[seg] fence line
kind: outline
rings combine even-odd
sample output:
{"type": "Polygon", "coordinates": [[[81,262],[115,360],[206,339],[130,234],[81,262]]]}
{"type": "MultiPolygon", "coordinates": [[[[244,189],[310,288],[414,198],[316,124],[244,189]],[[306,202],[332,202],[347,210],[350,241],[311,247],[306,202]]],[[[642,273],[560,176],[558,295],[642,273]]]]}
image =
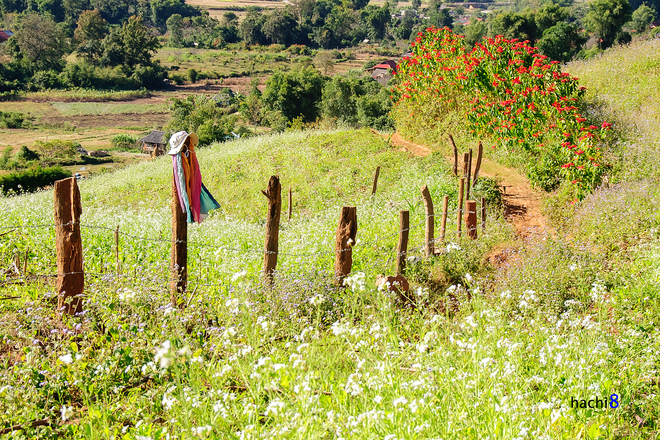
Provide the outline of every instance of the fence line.
{"type": "MultiPolygon", "coordinates": [[[[257,255],[264,257],[264,271],[270,278],[276,269],[278,255],[298,258],[335,256],[335,284],[342,286],[342,279],[351,272],[353,250],[373,250],[377,258],[386,253],[390,255],[383,262],[390,264],[392,252],[396,257],[398,274],[403,275],[407,260],[424,251],[423,256],[430,257],[436,254],[433,244],[445,241],[445,220],[450,213],[456,217],[459,239],[464,216],[469,232],[477,229],[469,226],[473,221],[476,226],[477,205],[475,201],[468,201],[471,211],[462,207],[464,178],[460,179],[459,203],[455,210],[448,211],[446,195],[442,214],[434,214],[431,200],[426,184],[422,189],[426,211],[421,222],[410,225],[408,210],[400,211],[400,226],[398,231],[357,243],[354,229],[358,223],[354,207],[344,207],[335,241],[335,248],[310,252],[280,252],[277,242],[279,231],[280,190],[263,192],[269,199],[269,215],[273,216],[275,223],[266,231],[267,239],[263,249],[242,249],[207,240],[188,240],[187,224],[181,214],[174,183],[172,193],[172,221],[173,239],[149,237],[123,232],[119,226],[113,227],[80,222],[81,204],[77,184],[73,178],[55,182],[55,222],[8,226],[0,226],[1,237],[17,230],[55,228],[58,274],[27,275],[27,268],[21,276],[20,260],[17,256],[14,265],[15,275],[0,281],[0,286],[22,283],[32,280],[56,278],[59,295],[58,307],[62,306],[62,297],[71,297],[76,304],[66,307],[66,313],[77,313],[80,308],[79,295],[83,293],[85,277],[112,280],[134,280],[170,283],[173,304],[185,307],[185,298],[180,297],[186,290],[190,263],[187,254],[188,246],[234,252],[240,256],[257,255]],[[119,255],[119,237],[141,242],[166,243],[172,247],[171,260],[165,264],[169,266],[169,275],[138,276],[134,270],[133,276],[121,273],[119,255]],[[82,250],[80,232],[83,228],[89,230],[107,231],[113,235],[115,244],[116,272],[85,273],[82,263],[82,250]],[[423,244],[419,247],[408,250],[408,233],[425,224],[423,244]],[[434,238],[435,223],[428,220],[439,216],[443,218],[441,238],[434,238]],[[400,237],[397,244],[382,250],[377,248],[378,244],[396,237],[400,237]],[[68,237],[73,246],[61,248],[60,242],[68,237]],[[344,218],[344,212],[352,212],[351,216],[344,218]],[[269,234],[275,239],[271,244],[268,238],[269,234]],[[62,191],[57,192],[58,184],[62,191]],[[181,258],[174,258],[180,254],[181,258]]],[[[203,263],[200,255],[198,286],[216,286],[221,284],[201,284],[203,263]]],[[[269,189],[274,181],[279,187],[279,177],[271,176],[269,189]]],[[[485,209],[482,197],[482,227],[485,220],[485,209]]],[[[469,235],[476,239],[476,233],[469,235]]],[[[465,165],[472,167],[469,161],[465,165]]]]}

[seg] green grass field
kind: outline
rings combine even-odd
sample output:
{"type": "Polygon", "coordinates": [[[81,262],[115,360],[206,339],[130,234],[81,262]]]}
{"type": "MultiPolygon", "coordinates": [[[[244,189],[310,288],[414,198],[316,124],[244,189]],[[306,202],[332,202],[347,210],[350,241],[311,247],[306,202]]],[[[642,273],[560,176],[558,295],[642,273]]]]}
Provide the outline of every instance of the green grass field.
{"type": "MultiPolygon", "coordinates": [[[[367,130],[309,130],[233,141],[198,150],[204,182],[222,206],[202,224],[189,226],[187,309],[173,308],[169,294],[171,161],[167,156],[80,181],[83,210],[81,222],[87,298],[83,317],[59,316],[53,307],[54,285],[47,277],[22,283],[6,274],[0,281],[0,429],[21,425],[6,438],[163,439],[167,438],[406,439],[657,439],[660,399],[657,391],[660,360],[658,268],[660,261],[660,196],[652,169],[626,174],[615,168],[617,184],[605,185],[580,203],[567,203],[559,192],[548,197],[548,214],[555,222],[555,232],[541,239],[516,240],[497,206],[490,205],[486,233],[474,241],[448,233],[439,256],[427,260],[422,254],[424,213],[419,188],[427,183],[438,210],[443,195],[450,195],[450,211],[456,209],[456,182],[442,154],[414,158],[367,130]],[[271,175],[280,176],[283,193],[293,188],[293,220],[281,223],[278,269],[272,289],[261,282],[266,201],[261,192],[271,175]],[[353,252],[353,271],[345,289],[333,288],[334,242],[340,208],[357,206],[358,230],[353,252]],[[411,231],[406,275],[412,286],[408,302],[375,287],[376,275],[395,273],[399,210],[410,210],[411,231]],[[607,408],[573,407],[572,400],[604,399],[607,408]],[[121,274],[117,270],[114,251],[114,230],[119,225],[121,274]],[[370,196],[374,167],[382,166],[377,194],[370,196]],[[49,426],[32,426],[33,422],[46,420],[49,426]]],[[[0,200],[0,269],[28,251],[28,275],[55,274],[55,232],[48,224],[54,220],[51,190],[0,200]]],[[[653,134],[653,125],[629,127],[638,113],[610,98],[631,92],[611,74],[601,87],[611,95],[594,93],[590,110],[615,115],[620,150],[612,149],[610,157],[628,161],[620,151],[639,143],[638,150],[655,148],[638,140],[653,134]]],[[[584,84],[598,81],[608,54],[581,66],[584,84]]],[[[607,62],[624,70],[639,59],[620,57],[607,62]]],[[[488,187],[485,180],[475,188],[475,199],[488,187]]],[[[447,229],[455,230],[455,213],[451,213],[447,229]]]]}

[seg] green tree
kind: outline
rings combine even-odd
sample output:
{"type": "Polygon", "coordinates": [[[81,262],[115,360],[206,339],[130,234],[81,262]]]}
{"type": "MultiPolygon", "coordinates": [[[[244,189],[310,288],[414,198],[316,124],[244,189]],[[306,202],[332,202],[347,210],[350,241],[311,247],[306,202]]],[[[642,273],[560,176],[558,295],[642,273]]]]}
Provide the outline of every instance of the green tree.
{"type": "Polygon", "coordinates": [[[81,13],[77,22],[77,27],[74,33],[74,38],[78,46],[77,50],[87,61],[92,62],[98,60],[102,53],[102,41],[108,33],[108,23],[102,17],[98,10],[92,10],[81,13]]]}
{"type": "Polygon", "coordinates": [[[247,122],[254,125],[256,131],[256,128],[261,121],[263,112],[262,94],[258,87],[259,83],[259,78],[253,78],[251,82],[251,91],[241,104],[240,109],[241,114],[247,122]]]}
{"type": "Polygon", "coordinates": [[[546,4],[536,11],[535,18],[538,35],[542,35],[544,31],[567,19],[569,15],[568,9],[553,3],[546,4]]]}
{"type": "Polygon", "coordinates": [[[168,30],[170,34],[169,41],[169,45],[173,47],[181,47],[183,43],[183,17],[179,14],[172,14],[167,20],[166,24],[168,30]]]}
{"type": "Polygon", "coordinates": [[[73,28],[78,20],[80,15],[85,11],[89,10],[94,9],[91,4],[89,0],[63,0],[62,2],[64,14],[64,20],[70,28],[73,28]]]}
{"type": "Polygon", "coordinates": [[[363,25],[367,30],[367,33],[370,39],[378,41],[384,38],[387,27],[391,20],[391,13],[388,5],[386,2],[385,6],[381,7],[374,5],[369,5],[360,11],[360,18],[363,25]]]}
{"type": "Polygon", "coordinates": [[[200,145],[207,145],[216,141],[221,141],[229,136],[235,124],[235,117],[226,114],[223,108],[217,105],[216,101],[211,97],[204,95],[190,95],[184,98],[172,98],[168,101],[171,114],[171,119],[166,128],[173,132],[184,130],[190,132],[195,132],[199,137],[200,145]]]}
{"type": "Polygon", "coordinates": [[[422,4],[421,0],[412,0],[412,8],[415,10],[419,10],[422,4]]]}
{"type": "Polygon", "coordinates": [[[404,40],[408,40],[409,39],[416,22],[416,18],[414,14],[411,10],[404,10],[404,13],[400,23],[395,29],[394,32],[397,38],[404,40]]]}
{"type": "Polygon", "coordinates": [[[586,42],[588,38],[580,29],[577,25],[563,22],[561,22],[556,25],[544,31],[543,36],[538,42],[537,45],[541,53],[556,61],[567,62],[574,58],[586,42]]]}
{"type": "Polygon", "coordinates": [[[268,111],[279,111],[289,120],[302,116],[305,121],[315,121],[319,115],[319,105],[325,80],[318,70],[312,67],[303,67],[290,72],[277,72],[268,78],[263,96],[264,108],[268,111]]]}
{"type": "Polygon", "coordinates": [[[476,43],[481,41],[487,34],[487,27],[484,21],[480,21],[473,19],[465,28],[465,41],[466,45],[470,48],[474,47],[476,43]]]}
{"type": "Polygon", "coordinates": [[[656,13],[655,9],[651,8],[646,4],[641,4],[632,14],[632,20],[630,23],[630,27],[638,33],[644,32],[649,28],[650,24],[654,21],[656,17],[656,13]]]}
{"type": "Polygon", "coordinates": [[[509,11],[501,13],[493,17],[489,23],[489,36],[503,35],[505,38],[512,39],[535,41],[537,30],[536,22],[532,13],[518,13],[509,11]]]}
{"type": "Polygon", "coordinates": [[[610,47],[614,42],[617,35],[625,24],[632,18],[631,9],[628,0],[595,0],[589,6],[589,10],[583,21],[587,30],[596,34],[599,44],[599,48],[604,49],[610,47]]]}
{"type": "Polygon", "coordinates": [[[250,7],[246,16],[239,27],[239,32],[242,39],[246,44],[251,45],[264,44],[266,40],[266,36],[264,35],[263,28],[266,18],[257,8],[250,7]]]}
{"type": "Polygon", "coordinates": [[[104,52],[100,62],[104,65],[113,66],[121,65],[132,72],[138,65],[147,66],[152,64],[152,56],[157,50],[159,46],[158,40],[151,33],[150,29],[145,26],[141,16],[133,16],[119,29],[113,30],[103,41],[103,46],[104,52]]]}
{"type": "Polygon", "coordinates": [[[13,57],[17,59],[24,59],[37,70],[46,70],[54,67],[61,68],[63,55],[67,52],[69,45],[66,40],[66,36],[61,27],[56,24],[53,20],[35,13],[29,13],[20,19],[13,38],[15,45],[12,51],[13,57]]]}
{"type": "Polygon", "coordinates": [[[294,18],[286,11],[282,9],[274,9],[264,22],[262,29],[264,35],[270,39],[274,43],[288,45],[293,41],[295,31],[297,24],[294,18]]]}

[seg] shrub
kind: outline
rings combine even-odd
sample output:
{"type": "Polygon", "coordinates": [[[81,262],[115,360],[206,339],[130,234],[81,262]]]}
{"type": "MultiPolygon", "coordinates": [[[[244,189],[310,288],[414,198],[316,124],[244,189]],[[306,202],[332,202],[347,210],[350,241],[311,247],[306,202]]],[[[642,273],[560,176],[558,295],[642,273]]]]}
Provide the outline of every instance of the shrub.
{"type": "Polygon", "coordinates": [[[22,128],[26,128],[30,125],[29,122],[32,118],[29,116],[22,113],[16,112],[4,112],[0,111],[0,128],[17,129],[22,128]]]}
{"type": "Polygon", "coordinates": [[[171,98],[169,102],[172,118],[167,128],[173,132],[184,130],[197,133],[200,141],[200,145],[204,145],[209,144],[215,141],[222,141],[229,135],[233,128],[235,121],[235,117],[227,115],[225,109],[217,105],[216,101],[211,97],[203,95],[191,95],[184,98],[171,98]]]}
{"type": "Polygon", "coordinates": [[[190,82],[194,84],[195,83],[196,83],[199,77],[199,72],[195,69],[192,68],[187,71],[187,76],[190,82]]]}
{"type": "Polygon", "coordinates": [[[46,142],[40,141],[35,141],[34,147],[36,151],[41,157],[43,163],[48,165],[59,164],[72,161],[78,158],[79,154],[76,147],[80,145],[70,141],[58,140],[60,139],[46,142]]]}
{"type": "Polygon", "coordinates": [[[118,149],[125,150],[129,150],[135,148],[137,142],[137,138],[133,136],[126,134],[119,134],[112,137],[111,142],[113,147],[118,149]]]}
{"type": "Polygon", "coordinates": [[[477,44],[471,51],[466,50],[461,36],[455,35],[448,29],[430,28],[413,42],[413,55],[401,61],[397,74],[396,109],[397,120],[402,126],[419,131],[426,127],[437,128],[447,121],[464,126],[475,136],[490,138],[495,147],[502,149],[521,166],[527,169],[529,178],[533,184],[547,190],[555,189],[560,180],[557,176],[574,184],[578,197],[582,197],[599,185],[604,171],[601,143],[610,125],[604,121],[600,127],[589,125],[579,110],[584,91],[576,79],[561,71],[558,61],[551,62],[527,42],[506,39],[500,36],[477,44]]]}
{"type": "Polygon", "coordinates": [[[40,188],[51,185],[58,180],[71,177],[72,173],[60,167],[43,168],[38,165],[27,170],[12,173],[5,175],[0,175],[0,187],[5,195],[10,193],[31,192],[35,191],[40,188]]]}

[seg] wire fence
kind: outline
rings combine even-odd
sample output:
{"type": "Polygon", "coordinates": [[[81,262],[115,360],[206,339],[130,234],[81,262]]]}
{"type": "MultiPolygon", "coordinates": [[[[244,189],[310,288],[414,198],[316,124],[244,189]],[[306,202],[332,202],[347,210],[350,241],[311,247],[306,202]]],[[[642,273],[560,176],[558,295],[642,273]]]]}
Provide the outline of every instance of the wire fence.
{"type": "MultiPolygon", "coordinates": [[[[192,240],[174,240],[161,237],[150,237],[132,234],[121,230],[119,226],[115,227],[79,222],[80,229],[103,231],[113,234],[112,238],[118,241],[122,238],[140,242],[162,243],[172,245],[176,243],[185,243],[187,247],[200,248],[209,248],[231,252],[240,256],[250,256],[270,254],[287,257],[300,258],[336,256],[338,252],[368,250],[376,253],[381,257],[386,256],[385,260],[400,256],[413,257],[425,251],[428,245],[435,245],[446,239],[450,232],[448,227],[445,231],[440,231],[441,236],[427,242],[424,239],[421,245],[399,253],[396,245],[385,249],[379,249],[378,244],[382,244],[403,233],[413,231],[425,225],[428,218],[444,216],[445,214],[424,215],[424,219],[404,229],[400,229],[388,234],[377,236],[369,240],[356,240],[356,243],[351,243],[349,248],[340,250],[330,249],[310,252],[269,251],[262,248],[244,249],[230,246],[224,243],[192,240]]],[[[69,275],[84,274],[85,279],[94,279],[100,282],[123,282],[134,281],[147,282],[155,284],[167,284],[178,279],[168,276],[164,276],[157,274],[133,274],[121,273],[118,266],[115,271],[101,272],[71,272],[56,274],[41,274],[29,275],[22,272],[17,266],[12,274],[5,270],[4,279],[0,273],[0,287],[15,284],[22,284],[34,281],[46,281],[69,275]]],[[[71,222],[59,224],[50,223],[20,224],[5,226],[0,226],[0,238],[14,231],[20,231],[28,229],[46,229],[70,226],[77,222],[71,222]]],[[[201,274],[197,280],[193,277],[188,281],[191,286],[199,287],[212,286],[217,287],[223,283],[206,283],[201,274]]],[[[458,214],[470,214],[478,212],[457,209],[446,212],[447,219],[453,218],[458,214]]],[[[163,261],[164,266],[169,267],[169,261],[163,261]]]]}

